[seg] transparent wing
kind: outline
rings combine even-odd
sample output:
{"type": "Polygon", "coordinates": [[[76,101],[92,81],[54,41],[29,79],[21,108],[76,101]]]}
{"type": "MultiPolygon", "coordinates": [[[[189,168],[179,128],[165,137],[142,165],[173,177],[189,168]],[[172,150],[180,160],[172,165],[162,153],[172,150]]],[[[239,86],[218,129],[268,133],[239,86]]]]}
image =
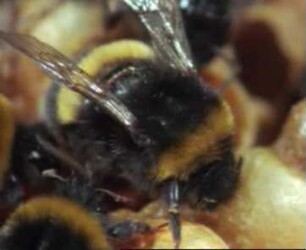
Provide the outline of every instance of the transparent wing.
{"type": "Polygon", "coordinates": [[[122,0],[136,13],[137,13],[141,21],[145,26],[152,38],[153,45],[162,60],[167,60],[168,64],[186,73],[195,72],[195,68],[192,61],[189,47],[182,22],[181,14],[177,5],[176,0],[122,0]]]}
{"type": "Polygon", "coordinates": [[[34,60],[52,79],[56,80],[57,83],[62,84],[92,101],[106,111],[125,126],[135,137],[140,136],[137,133],[136,119],[133,114],[129,111],[121,101],[109,92],[105,91],[103,88],[99,87],[91,77],[79,68],[69,59],[57,50],[33,37],[26,35],[11,33],[0,31],[0,39],[6,42],[15,48],[19,50],[34,60]]]}
{"type": "Polygon", "coordinates": [[[36,61],[39,66],[53,79],[65,85],[69,88],[74,88],[79,85],[87,86],[88,88],[93,90],[98,93],[103,91],[99,89],[92,79],[84,72],[72,63],[71,60],[55,49],[33,37],[26,35],[12,33],[8,33],[0,31],[0,38],[8,43],[28,56],[36,61]]]}

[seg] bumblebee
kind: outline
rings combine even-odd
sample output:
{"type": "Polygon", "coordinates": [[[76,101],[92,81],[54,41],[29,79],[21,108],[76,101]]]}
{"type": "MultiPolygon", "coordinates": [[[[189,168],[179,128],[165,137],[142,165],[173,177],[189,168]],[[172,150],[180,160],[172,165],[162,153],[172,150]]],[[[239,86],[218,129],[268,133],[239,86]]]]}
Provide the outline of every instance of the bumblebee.
{"type": "Polygon", "coordinates": [[[7,250],[44,249],[73,249],[86,250],[111,249],[103,232],[101,226],[98,221],[85,210],[79,206],[66,199],[55,197],[37,197],[21,205],[10,217],[0,231],[0,243],[1,249],[7,250]]]}
{"type": "MultiPolygon", "coordinates": [[[[180,241],[179,205],[184,202],[196,207],[204,207],[210,209],[229,198],[235,189],[239,174],[239,164],[233,152],[233,135],[234,129],[233,118],[228,106],[222,98],[198,78],[186,38],[180,12],[175,0],[163,1],[123,0],[138,16],[151,38],[150,45],[135,41],[119,41],[98,47],[85,56],[77,66],[70,60],[50,46],[32,37],[26,35],[0,32],[0,38],[30,57],[55,81],[49,93],[46,113],[48,124],[58,139],[54,147],[47,147],[48,143],[43,143],[56,159],[68,162],[54,149],[64,147],[75,161],[79,167],[74,167],[76,171],[90,169],[90,174],[97,182],[111,174],[123,176],[130,179],[138,188],[151,193],[161,193],[169,211],[169,222],[176,247],[180,241]]],[[[45,157],[39,153],[39,158],[45,157]]]]}
{"type": "Polygon", "coordinates": [[[116,240],[120,243],[120,239],[126,240],[133,237],[136,233],[150,232],[151,228],[147,225],[140,222],[132,221],[126,221],[117,223],[104,228],[101,222],[100,217],[92,213],[79,204],[69,199],[56,196],[43,196],[33,198],[22,204],[10,215],[0,230],[0,247],[4,250],[34,250],[42,249],[51,250],[55,249],[76,250],[95,250],[114,249],[113,244],[116,240]]]}

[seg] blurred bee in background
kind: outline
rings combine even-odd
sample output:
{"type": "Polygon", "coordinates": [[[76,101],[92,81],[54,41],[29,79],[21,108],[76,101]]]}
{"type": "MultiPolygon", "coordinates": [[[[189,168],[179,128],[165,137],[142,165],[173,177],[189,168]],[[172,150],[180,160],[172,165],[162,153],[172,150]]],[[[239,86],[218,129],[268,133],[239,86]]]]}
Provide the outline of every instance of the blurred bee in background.
{"type": "Polygon", "coordinates": [[[123,0],[141,20],[151,38],[150,45],[134,40],[123,40],[100,46],[85,54],[77,66],[70,60],[50,46],[30,36],[12,33],[0,32],[0,39],[10,44],[31,58],[55,81],[48,94],[45,113],[47,124],[20,128],[16,134],[12,157],[12,169],[19,175],[28,175],[30,167],[40,174],[49,169],[58,169],[60,165],[65,165],[84,179],[90,181],[93,188],[112,176],[122,176],[130,180],[137,188],[154,196],[161,193],[168,208],[170,226],[176,248],[180,241],[179,207],[182,201],[196,207],[211,209],[221,202],[227,200],[235,190],[239,174],[239,165],[233,152],[232,139],[234,127],[232,115],[228,106],[223,99],[198,78],[184,30],[180,12],[175,0],[163,1],[123,0]]]}
{"type": "Polygon", "coordinates": [[[202,65],[206,63],[217,53],[219,48],[229,41],[229,32],[231,8],[231,2],[227,0],[216,1],[212,0],[180,0],[179,5],[181,10],[187,37],[189,42],[196,65],[202,65]]]}
{"type": "Polygon", "coordinates": [[[18,207],[14,213],[8,218],[5,224],[1,229],[0,233],[0,245],[2,250],[47,249],[78,249],[83,250],[106,249],[111,249],[103,232],[100,224],[98,220],[77,204],[65,199],[57,197],[37,197],[26,202],[18,207]]]}
{"type": "MultiPolygon", "coordinates": [[[[47,249],[76,249],[85,250],[112,249],[112,241],[120,241],[132,238],[135,234],[147,232],[151,231],[151,228],[145,224],[128,220],[118,223],[113,223],[107,220],[102,210],[104,205],[98,204],[98,200],[99,196],[95,195],[95,190],[91,187],[90,183],[83,183],[77,178],[68,181],[49,171],[48,175],[61,184],[58,188],[57,192],[47,192],[40,189],[40,194],[28,199],[25,189],[26,187],[20,178],[15,177],[8,165],[10,156],[9,152],[12,140],[14,129],[13,114],[11,106],[8,100],[0,95],[0,119],[1,123],[0,136],[0,223],[0,248],[4,250],[47,249]]],[[[32,180],[40,177],[34,174],[32,180]]],[[[108,191],[104,191],[111,195],[117,195],[108,191]]],[[[27,170],[32,170],[29,165],[27,170]]],[[[49,180],[45,178],[45,182],[49,180]]]]}

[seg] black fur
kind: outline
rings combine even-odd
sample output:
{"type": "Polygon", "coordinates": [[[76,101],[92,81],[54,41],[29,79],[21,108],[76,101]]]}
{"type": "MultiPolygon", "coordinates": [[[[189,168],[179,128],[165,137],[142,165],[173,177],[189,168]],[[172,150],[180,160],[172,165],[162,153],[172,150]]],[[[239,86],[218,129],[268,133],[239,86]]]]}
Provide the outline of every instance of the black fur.
{"type": "Polygon", "coordinates": [[[66,226],[56,221],[51,218],[48,218],[37,221],[31,221],[29,222],[25,221],[13,227],[13,231],[6,236],[2,235],[0,239],[0,246],[1,250],[69,250],[90,250],[88,244],[88,240],[84,236],[75,234],[66,226]]]}
{"type": "Polygon", "coordinates": [[[198,65],[201,65],[208,62],[216,53],[217,49],[219,48],[227,42],[229,37],[230,13],[230,0],[189,0],[186,7],[185,0],[180,0],[181,9],[187,37],[195,60],[198,65]]]}
{"type": "Polygon", "coordinates": [[[140,62],[138,66],[138,76],[127,77],[118,83],[111,86],[111,90],[136,116],[140,123],[140,127],[142,131],[155,141],[158,146],[160,151],[164,150],[175,143],[188,133],[197,127],[198,125],[211,109],[219,104],[219,100],[215,94],[201,85],[198,79],[191,76],[185,76],[165,66],[156,66],[156,64],[150,63],[140,62]]]}
{"type": "Polygon", "coordinates": [[[38,184],[43,180],[40,178],[42,170],[50,168],[58,167],[58,161],[45,149],[39,144],[37,140],[37,136],[43,135],[43,137],[53,142],[54,141],[47,128],[44,124],[38,124],[36,125],[32,125],[24,126],[20,125],[16,127],[13,145],[12,150],[12,154],[10,166],[14,175],[23,180],[24,183],[28,183],[32,185],[38,184]]]}
{"type": "MultiPolygon", "coordinates": [[[[199,167],[195,172],[190,175],[188,181],[182,184],[182,196],[192,205],[198,207],[203,207],[207,209],[212,209],[222,201],[225,201],[230,198],[236,188],[238,184],[240,170],[240,166],[241,162],[236,163],[233,154],[231,150],[231,138],[227,138],[217,143],[225,149],[220,156],[219,155],[220,159],[199,167]]],[[[197,164],[201,164],[201,160],[197,164]]]]}
{"type": "MultiPolygon", "coordinates": [[[[17,179],[12,175],[9,172],[5,179],[4,185],[2,190],[0,190],[0,211],[2,206],[8,206],[13,207],[18,205],[21,201],[23,195],[23,191],[21,186],[17,179]]],[[[0,225],[1,223],[1,214],[0,216],[0,225]]]]}

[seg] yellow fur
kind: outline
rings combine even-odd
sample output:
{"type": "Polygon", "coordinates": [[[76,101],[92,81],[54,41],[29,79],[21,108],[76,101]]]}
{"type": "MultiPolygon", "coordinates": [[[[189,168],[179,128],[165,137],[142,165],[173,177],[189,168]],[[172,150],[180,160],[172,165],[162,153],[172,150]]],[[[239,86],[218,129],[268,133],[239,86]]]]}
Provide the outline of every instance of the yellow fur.
{"type": "Polygon", "coordinates": [[[33,222],[44,219],[51,218],[57,221],[61,225],[65,226],[71,230],[75,235],[79,235],[88,240],[91,250],[95,250],[110,249],[103,232],[97,219],[95,219],[84,209],[66,199],[55,197],[39,197],[31,200],[20,206],[11,216],[6,223],[2,230],[7,234],[14,230],[15,226],[21,223],[28,222],[33,222]]]}
{"type": "MultiPolygon", "coordinates": [[[[113,42],[96,48],[87,56],[83,58],[80,62],[78,66],[90,75],[95,77],[107,64],[123,61],[129,59],[149,59],[154,58],[154,53],[152,49],[147,45],[141,42],[132,40],[120,40],[122,41],[113,42]]],[[[76,118],[77,113],[77,109],[82,101],[82,97],[78,94],[64,87],[62,87],[59,92],[57,98],[58,112],[58,116],[61,123],[68,123],[72,121],[76,118]]]]}
{"type": "Polygon", "coordinates": [[[8,163],[10,155],[10,151],[14,132],[14,120],[13,111],[9,101],[4,97],[0,94],[0,190],[1,190],[6,172],[8,167],[8,163]]]}
{"type": "Polygon", "coordinates": [[[233,128],[233,118],[228,106],[224,101],[222,104],[210,112],[208,116],[204,117],[203,123],[191,134],[190,134],[179,143],[162,155],[153,171],[152,176],[158,183],[172,177],[175,177],[181,180],[186,180],[191,172],[196,170],[193,164],[195,160],[201,157],[204,162],[210,162],[219,158],[221,149],[217,143],[220,140],[231,135],[233,128]]]}
{"type": "Polygon", "coordinates": [[[79,67],[91,75],[95,75],[106,65],[110,63],[118,62],[123,61],[129,59],[150,59],[154,58],[154,54],[153,50],[149,46],[142,42],[134,40],[122,40],[114,42],[95,48],[90,54],[91,55],[86,57],[79,63],[79,67]]]}

